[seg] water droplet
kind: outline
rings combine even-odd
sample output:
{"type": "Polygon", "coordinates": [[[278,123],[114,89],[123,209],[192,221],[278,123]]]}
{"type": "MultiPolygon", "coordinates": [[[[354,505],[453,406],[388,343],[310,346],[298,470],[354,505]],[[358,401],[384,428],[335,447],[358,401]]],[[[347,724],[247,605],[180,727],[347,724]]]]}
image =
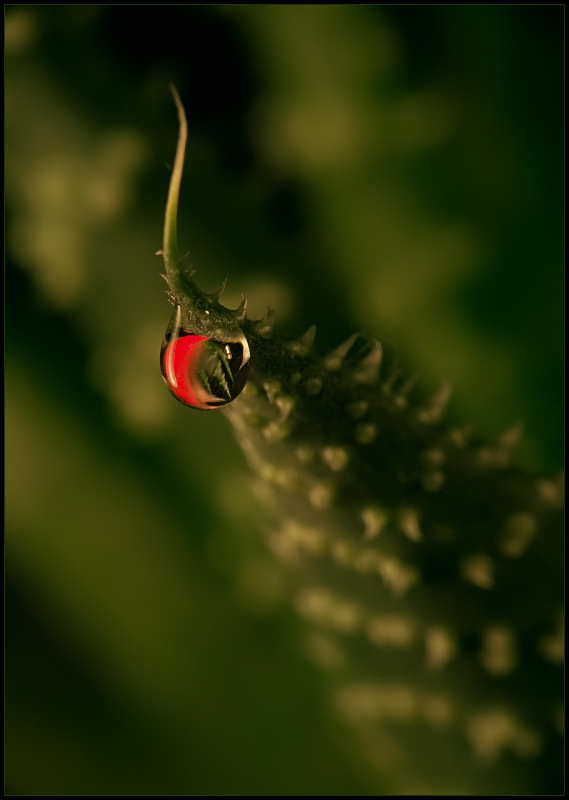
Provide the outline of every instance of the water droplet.
{"type": "Polygon", "coordinates": [[[222,407],[236,398],[244,388],[249,374],[249,350],[246,340],[218,341],[204,334],[196,334],[181,325],[181,308],[177,306],[167,330],[162,344],[160,357],[161,371],[167,387],[177,400],[188,406],[204,410],[222,407]]]}

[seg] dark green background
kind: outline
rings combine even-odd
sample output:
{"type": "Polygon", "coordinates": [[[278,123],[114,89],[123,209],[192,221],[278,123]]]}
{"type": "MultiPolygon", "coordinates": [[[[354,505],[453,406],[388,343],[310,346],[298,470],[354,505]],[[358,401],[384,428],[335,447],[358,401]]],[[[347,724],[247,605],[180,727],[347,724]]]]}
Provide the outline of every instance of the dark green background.
{"type": "Polygon", "coordinates": [[[221,414],[192,412],[177,405],[161,384],[157,358],[169,311],[159,273],[163,212],[177,132],[168,81],[176,83],[186,107],[190,133],[179,225],[181,250],[189,249],[200,286],[211,291],[228,276],[228,306],[247,293],[259,316],[270,303],[282,328],[296,335],[316,321],[323,351],[360,328],[388,340],[431,389],[444,376],[456,386],[450,418],[472,422],[487,437],[522,419],[526,431],[518,462],[530,470],[552,472],[562,467],[563,378],[563,6],[7,6],[6,85],[6,439],[6,774],[8,794],[367,794],[382,790],[326,707],[323,678],[302,654],[302,632],[280,589],[282,576],[257,537],[266,522],[249,486],[243,459],[221,414]]]}

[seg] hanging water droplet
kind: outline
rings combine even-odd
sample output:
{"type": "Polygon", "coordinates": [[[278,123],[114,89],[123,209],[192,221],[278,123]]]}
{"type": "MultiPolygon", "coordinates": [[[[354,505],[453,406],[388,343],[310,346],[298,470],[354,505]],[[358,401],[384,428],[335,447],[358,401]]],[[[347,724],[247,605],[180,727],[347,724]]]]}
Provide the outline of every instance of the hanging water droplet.
{"type": "Polygon", "coordinates": [[[245,338],[241,341],[218,341],[207,335],[194,333],[181,326],[181,310],[178,305],[168,327],[162,344],[160,357],[161,371],[167,387],[177,400],[188,406],[204,410],[222,407],[236,398],[244,388],[249,374],[249,351],[245,338]]]}

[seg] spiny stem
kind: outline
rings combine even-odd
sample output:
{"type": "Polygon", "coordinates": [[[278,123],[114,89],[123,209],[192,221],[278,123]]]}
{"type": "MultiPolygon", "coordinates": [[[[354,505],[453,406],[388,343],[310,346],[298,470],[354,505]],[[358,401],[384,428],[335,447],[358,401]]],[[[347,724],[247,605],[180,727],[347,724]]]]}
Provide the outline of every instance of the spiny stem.
{"type": "MultiPolygon", "coordinates": [[[[242,344],[242,363],[250,362],[248,380],[223,408],[279,522],[268,534],[268,545],[290,568],[289,579],[297,610],[316,630],[308,639],[311,656],[330,672],[334,707],[349,723],[392,791],[402,794],[506,793],[540,784],[551,767],[560,763],[558,730],[563,630],[559,617],[562,595],[562,490],[559,483],[523,474],[508,463],[518,435],[512,430],[493,443],[470,440],[464,430],[448,428],[441,420],[451,387],[446,384],[431,399],[417,398],[392,364],[382,367],[382,344],[357,334],[323,357],[313,351],[313,328],[293,343],[272,335],[273,314],[257,321],[247,320],[245,304],[232,311],[218,304],[220,291],[205,296],[177,260],[176,215],[186,139],[186,121],[179,97],[172,86],[181,125],[166,214],[164,256],[178,324],[187,334],[211,339],[224,349],[231,343],[242,344]]],[[[206,383],[201,372],[186,371],[185,380],[206,383]]]]}

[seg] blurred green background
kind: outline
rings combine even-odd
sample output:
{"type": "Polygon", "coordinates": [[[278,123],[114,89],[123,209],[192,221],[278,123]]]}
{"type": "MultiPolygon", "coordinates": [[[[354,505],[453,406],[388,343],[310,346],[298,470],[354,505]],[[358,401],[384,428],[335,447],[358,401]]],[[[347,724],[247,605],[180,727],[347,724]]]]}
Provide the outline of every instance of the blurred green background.
{"type": "Polygon", "coordinates": [[[382,791],[326,705],[323,678],[303,654],[303,631],[286,602],[282,570],[264,550],[260,533],[269,523],[250,488],[245,464],[222,414],[195,413],[177,404],[162,385],[157,356],[170,313],[159,272],[163,214],[178,125],[167,82],[174,81],[186,106],[190,132],[179,224],[180,248],[189,251],[199,285],[210,292],[229,277],[225,303],[235,307],[244,291],[258,317],[273,306],[280,327],[296,336],[314,322],[323,352],[357,329],[388,340],[431,389],[445,376],[456,388],[450,415],[489,437],[520,420],[526,425],[518,463],[535,471],[558,471],[563,459],[563,6],[8,6],[6,10],[6,772],[6,794],[368,794],[382,791]]]}

